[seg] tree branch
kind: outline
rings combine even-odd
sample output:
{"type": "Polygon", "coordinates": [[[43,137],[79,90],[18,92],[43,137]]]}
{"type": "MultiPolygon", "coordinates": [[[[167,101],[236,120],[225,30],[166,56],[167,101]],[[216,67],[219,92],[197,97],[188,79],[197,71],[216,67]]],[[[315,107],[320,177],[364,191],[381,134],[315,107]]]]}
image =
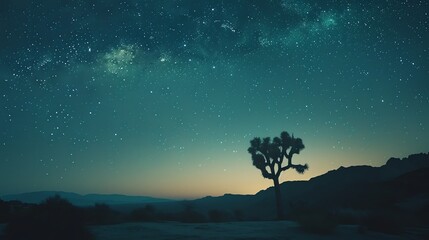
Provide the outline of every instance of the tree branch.
{"type": "Polygon", "coordinates": [[[280,162],[279,160],[280,168],[282,164],[285,156],[286,156],[286,150],[282,145],[281,149],[282,147],[281,153],[280,162]]]}
{"type": "Polygon", "coordinates": [[[296,153],[292,150],[294,149],[292,147],[289,151],[289,152],[286,156],[286,157],[288,160],[288,166],[291,165],[292,165],[292,161],[293,155],[296,153]]]}
{"type": "Polygon", "coordinates": [[[300,164],[296,165],[292,165],[291,167],[296,170],[299,174],[303,174],[308,168],[308,165],[307,164],[303,165],[300,164]]]}
{"type": "Polygon", "coordinates": [[[273,177],[273,174],[271,174],[264,168],[265,169],[260,169],[262,174],[264,178],[273,179],[274,175],[273,177]]]}
{"type": "Polygon", "coordinates": [[[269,166],[270,163],[268,154],[261,151],[262,150],[257,150],[257,153],[259,153],[264,157],[266,166],[269,166]]]}
{"type": "Polygon", "coordinates": [[[286,166],[281,168],[281,171],[285,171],[291,168],[291,166],[289,165],[286,166]]]}
{"type": "Polygon", "coordinates": [[[281,171],[285,171],[291,168],[295,169],[298,173],[302,174],[303,173],[308,169],[308,165],[307,164],[301,165],[303,164],[291,164],[281,168],[281,171]]]}

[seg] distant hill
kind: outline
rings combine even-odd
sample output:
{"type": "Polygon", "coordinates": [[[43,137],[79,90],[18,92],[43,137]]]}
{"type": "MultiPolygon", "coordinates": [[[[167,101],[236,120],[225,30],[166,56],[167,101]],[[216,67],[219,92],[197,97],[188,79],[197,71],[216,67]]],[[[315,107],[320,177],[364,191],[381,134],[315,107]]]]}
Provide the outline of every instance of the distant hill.
{"type": "MultiPolygon", "coordinates": [[[[311,206],[326,209],[356,209],[363,210],[367,209],[384,208],[391,206],[410,206],[415,208],[429,204],[429,152],[428,153],[414,154],[402,159],[394,158],[389,159],[386,164],[380,167],[364,166],[341,167],[306,181],[289,181],[281,184],[282,198],[284,202],[284,207],[286,212],[297,206],[311,206]]],[[[232,213],[237,212],[244,213],[248,219],[269,219],[275,216],[274,188],[271,187],[254,195],[238,195],[228,194],[218,197],[206,197],[192,201],[156,204],[155,206],[170,211],[179,211],[186,205],[192,205],[195,210],[206,213],[212,210],[220,210],[232,213]]]]}
{"type": "Polygon", "coordinates": [[[82,195],[75,193],[70,192],[52,191],[40,191],[38,192],[34,192],[18,194],[6,195],[0,197],[0,199],[7,201],[16,200],[27,203],[39,203],[43,201],[47,198],[55,195],[59,195],[63,198],[66,199],[76,206],[88,206],[93,205],[96,203],[103,203],[111,205],[130,204],[143,204],[159,202],[165,202],[171,200],[142,196],[131,196],[115,194],[92,194],[82,195]]]}

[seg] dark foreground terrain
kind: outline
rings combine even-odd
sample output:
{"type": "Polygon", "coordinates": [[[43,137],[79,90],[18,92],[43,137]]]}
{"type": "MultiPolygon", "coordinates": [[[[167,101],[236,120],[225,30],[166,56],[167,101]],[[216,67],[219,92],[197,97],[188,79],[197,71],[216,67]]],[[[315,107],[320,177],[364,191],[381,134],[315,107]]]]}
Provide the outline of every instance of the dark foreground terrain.
{"type": "MultiPolygon", "coordinates": [[[[338,225],[334,233],[326,235],[313,234],[304,232],[295,222],[287,221],[254,221],[252,222],[205,223],[185,223],[173,222],[151,223],[128,223],[113,225],[91,226],[90,230],[94,235],[96,240],[139,240],[143,239],[164,240],[170,240],[174,239],[179,240],[184,239],[213,240],[217,239],[230,240],[300,240],[310,239],[321,240],[327,239],[374,240],[399,240],[403,239],[412,240],[425,239],[425,237],[419,235],[417,230],[398,236],[368,231],[362,232],[357,225],[338,225]]],[[[0,225],[0,233],[4,226],[0,225]]],[[[4,238],[0,234],[0,240],[4,238]]]]}
{"type": "Polygon", "coordinates": [[[130,223],[106,226],[97,226],[90,228],[98,240],[114,240],[125,239],[129,240],[146,239],[164,240],[173,239],[192,239],[209,240],[213,239],[236,240],[254,240],[258,239],[263,240],[312,239],[364,239],[384,240],[403,239],[425,239],[411,234],[406,234],[402,236],[397,236],[371,232],[360,233],[358,225],[340,225],[333,234],[325,235],[319,235],[303,232],[296,223],[287,221],[272,222],[268,221],[261,221],[259,222],[242,222],[220,223],[208,223],[190,224],[173,222],[161,223],[130,223]]]}

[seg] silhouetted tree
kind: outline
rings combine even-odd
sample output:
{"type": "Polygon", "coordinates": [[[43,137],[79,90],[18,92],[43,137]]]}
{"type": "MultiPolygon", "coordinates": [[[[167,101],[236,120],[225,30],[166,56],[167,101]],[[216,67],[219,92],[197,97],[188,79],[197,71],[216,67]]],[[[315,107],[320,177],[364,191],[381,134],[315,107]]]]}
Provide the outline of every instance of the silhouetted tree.
{"type": "Polygon", "coordinates": [[[276,137],[271,141],[270,137],[263,138],[261,142],[261,138],[257,137],[250,141],[250,146],[247,151],[252,155],[252,161],[254,166],[260,170],[264,178],[272,179],[274,183],[275,195],[276,199],[277,215],[278,219],[283,219],[283,211],[281,199],[281,194],[279,180],[281,173],[289,169],[295,169],[298,173],[302,174],[308,169],[308,165],[294,164],[292,162],[292,158],[294,154],[299,154],[305,147],[301,139],[290,136],[288,132],[284,131],[280,134],[280,137],[276,137]]]}

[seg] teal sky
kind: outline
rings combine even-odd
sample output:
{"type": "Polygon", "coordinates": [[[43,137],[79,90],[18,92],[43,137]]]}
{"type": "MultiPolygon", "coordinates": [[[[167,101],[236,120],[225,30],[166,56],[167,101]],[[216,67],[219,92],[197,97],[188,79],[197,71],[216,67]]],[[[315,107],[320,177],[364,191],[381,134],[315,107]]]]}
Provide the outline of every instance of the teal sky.
{"type": "Polygon", "coordinates": [[[293,158],[298,163],[309,163],[310,169],[303,176],[289,171],[283,174],[282,181],[308,179],[341,166],[360,165],[381,166],[390,157],[404,157],[410,154],[428,151],[429,93],[429,24],[428,3],[424,1],[306,1],[284,0],[260,1],[218,1],[174,0],[170,1],[138,0],[113,1],[83,0],[61,5],[55,1],[17,1],[7,0],[0,3],[1,56],[0,63],[0,194],[45,190],[58,190],[82,193],[116,193],[177,198],[191,198],[228,193],[253,194],[272,185],[252,164],[247,149],[253,137],[275,137],[285,130],[303,139],[306,149],[293,158]]]}

